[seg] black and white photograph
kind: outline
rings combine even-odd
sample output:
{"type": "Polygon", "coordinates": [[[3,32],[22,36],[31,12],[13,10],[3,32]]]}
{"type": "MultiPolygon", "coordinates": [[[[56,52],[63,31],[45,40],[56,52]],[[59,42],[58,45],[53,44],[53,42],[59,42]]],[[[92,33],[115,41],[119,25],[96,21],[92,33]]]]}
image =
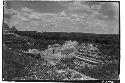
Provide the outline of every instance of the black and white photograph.
{"type": "Polygon", "coordinates": [[[87,1],[81,0],[61,1],[45,1],[41,0],[37,1],[23,0],[3,0],[3,10],[2,33],[2,81],[24,81],[57,82],[73,82],[77,81],[79,82],[92,81],[101,81],[95,83],[120,83],[120,77],[119,79],[120,71],[120,1],[87,1]]]}

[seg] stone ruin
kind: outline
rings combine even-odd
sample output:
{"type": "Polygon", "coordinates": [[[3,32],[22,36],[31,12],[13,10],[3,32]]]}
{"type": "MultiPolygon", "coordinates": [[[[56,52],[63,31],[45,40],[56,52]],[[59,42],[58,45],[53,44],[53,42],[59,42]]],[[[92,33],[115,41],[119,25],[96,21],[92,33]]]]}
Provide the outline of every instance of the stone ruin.
{"type": "Polygon", "coordinates": [[[43,51],[41,51],[34,49],[31,50],[30,48],[28,53],[32,53],[37,55],[35,56],[40,55],[42,59],[43,58],[46,58],[44,59],[51,60],[65,58],[71,58],[75,56],[77,58],[85,60],[90,62],[94,62],[97,63],[102,61],[96,60],[96,59],[100,57],[100,55],[99,57],[100,52],[98,48],[98,45],[97,47],[95,43],[95,45],[91,43],[86,43],[80,44],[79,45],[77,41],[73,41],[69,40],[71,41],[66,41],[63,45],[57,44],[52,45],[48,45],[48,48],[43,51]]]}
{"type": "Polygon", "coordinates": [[[72,40],[68,41],[67,41],[62,45],[57,44],[51,45],[48,46],[48,50],[47,48],[44,52],[44,55],[49,56],[47,55],[51,55],[51,57],[60,57],[60,58],[64,57],[62,58],[66,57],[70,56],[70,55],[75,53],[76,51],[76,47],[78,43],[75,41],[70,41],[72,40]]]}

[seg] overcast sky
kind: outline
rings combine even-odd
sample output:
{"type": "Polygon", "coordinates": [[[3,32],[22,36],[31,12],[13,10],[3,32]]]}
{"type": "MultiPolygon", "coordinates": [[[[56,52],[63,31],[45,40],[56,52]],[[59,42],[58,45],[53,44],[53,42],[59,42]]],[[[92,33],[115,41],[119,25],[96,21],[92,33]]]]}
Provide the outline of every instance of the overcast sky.
{"type": "Polygon", "coordinates": [[[33,30],[37,31],[60,32],[79,32],[88,33],[107,34],[118,34],[119,32],[119,4],[116,2],[92,2],[74,1],[76,2],[70,1],[7,1],[4,7],[4,21],[8,23],[10,26],[14,26],[19,30],[33,30]]]}

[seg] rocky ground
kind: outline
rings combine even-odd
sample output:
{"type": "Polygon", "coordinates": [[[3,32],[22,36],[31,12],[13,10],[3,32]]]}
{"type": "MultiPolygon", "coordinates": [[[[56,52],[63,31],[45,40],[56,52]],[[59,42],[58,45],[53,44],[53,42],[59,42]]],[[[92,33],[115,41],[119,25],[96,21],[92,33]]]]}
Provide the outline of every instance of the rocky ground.
{"type": "MultiPolygon", "coordinates": [[[[105,58],[107,56],[102,55],[98,49],[97,49],[96,44],[95,46],[91,47],[91,46],[95,44],[88,43],[83,43],[86,45],[80,45],[76,48],[78,49],[76,53],[76,54],[73,55],[73,57],[54,58],[48,59],[50,58],[45,58],[46,56],[45,54],[44,57],[39,56],[33,53],[27,53],[23,51],[29,51],[26,49],[36,49],[32,47],[38,47],[34,45],[34,41],[38,41],[29,37],[23,36],[16,34],[11,30],[11,31],[4,32],[3,37],[3,57],[2,76],[3,80],[53,80],[57,81],[70,80],[111,80],[117,80],[118,78],[118,68],[119,63],[117,60],[113,60],[105,58]],[[92,48],[94,47],[95,50],[92,52],[90,51],[94,49],[92,48]],[[99,56],[94,56],[97,55],[99,56]]],[[[70,50],[66,50],[62,52],[64,53],[62,54],[71,54],[68,52],[73,52],[70,50]]],[[[44,51],[46,49],[41,49],[41,51],[44,51]]],[[[4,27],[8,27],[6,24],[4,27]]],[[[40,49],[35,48],[38,50],[40,49]]],[[[15,28],[14,31],[16,31],[15,28]]]]}

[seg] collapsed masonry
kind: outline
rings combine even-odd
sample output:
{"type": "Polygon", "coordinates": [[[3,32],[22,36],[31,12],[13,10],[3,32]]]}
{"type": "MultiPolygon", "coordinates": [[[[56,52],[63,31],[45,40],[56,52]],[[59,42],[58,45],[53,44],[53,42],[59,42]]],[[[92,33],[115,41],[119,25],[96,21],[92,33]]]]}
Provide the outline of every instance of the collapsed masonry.
{"type": "Polygon", "coordinates": [[[86,43],[88,44],[84,44],[78,45],[78,42],[74,41],[70,41],[72,40],[68,41],[67,41],[62,45],[57,44],[51,45],[48,46],[48,50],[47,48],[43,53],[43,55],[45,55],[48,59],[52,59],[56,58],[57,59],[66,58],[70,58],[75,57],[83,60],[89,62],[96,64],[101,63],[103,63],[103,61],[99,60],[97,60],[101,57],[99,56],[100,52],[97,46],[97,45],[86,43]]]}
{"type": "Polygon", "coordinates": [[[62,45],[57,44],[51,45],[49,45],[48,48],[43,51],[39,51],[35,49],[29,49],[29,52],[28,53],[38,54],[42,57],[40,58],[46,58],[48,60],[58,59],[65,58],[70,58],[75,57],[84,61],[88,63],[95,63],[93,64],[103,63],[103,61],[99,60],[100,56],[99,57],[100,52],[97,46],[98,45],[96,45],[89,43],[78,44],[78,42],[74,41],[73,41],[69,40],[71,41],[67,41],[62,45]]]}
{"type": "Polygon", "coordinates": [[[76,49],[76,47],[78,43],[75,41],[67,41],[62,45],[57,44],[51,45],[49,45],[48,48],[49,49],[47,49],[43,52],[44,54],[45,55],[49,57],[50,56],[52,58],[60,58],[58,59],[62,58],[66,58],[71,57],[74,53],[75,55],[76,49]]]}

